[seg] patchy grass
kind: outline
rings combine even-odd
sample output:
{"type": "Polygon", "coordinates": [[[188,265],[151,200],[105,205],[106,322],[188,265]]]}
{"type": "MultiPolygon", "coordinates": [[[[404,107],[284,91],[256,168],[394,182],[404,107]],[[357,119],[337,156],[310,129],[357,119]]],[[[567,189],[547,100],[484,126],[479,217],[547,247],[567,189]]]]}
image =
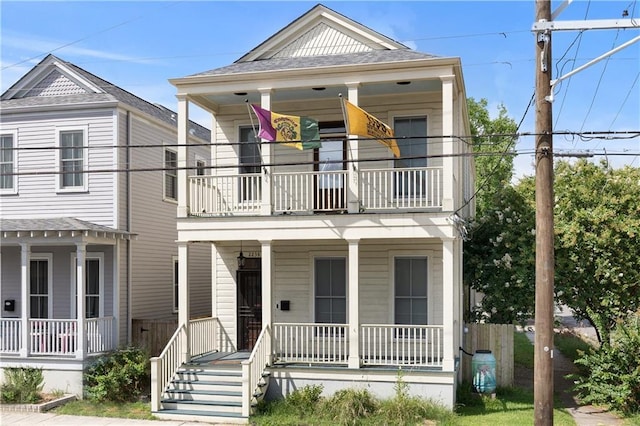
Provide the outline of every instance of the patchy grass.
{"type": "Polygon", "coordinates": [[[515,366],[519,366],[529,368],[534,368],[534,349],[533,345],[529,339],[524,332],[515,331],[514,334],[514,362],[515,366]]]}
{"type": "MultiPolygon", "coordinates": [[[[458,416],[453,424],[464,426],[472,426],[519,425],[532,425],[534,421],[534,396],[532,391],[514,388],[498,388],[495,399],[490,396],[474,394],[464,397],[465,405],[460,405],[456,410],[458,416]]],[[[563,409],[557,402],[554,411],[554,425],[561,426],[573,426],[575,422],[570,414],[563,409]]]]}
{"type": "Polygon", "coordinates": [[[53,411],[58,414],[118,418],[143,419],[150,420],[155,418],[151,413],[150,404],[141,402],[129,403],[103,402],[98,403],[87,400],[77,400],[66,404],[53,410],[53,411]]]}
{"type": "Polygon", "coordinates": [[[564,331],[560,333],[555,333],[554,338],[554,346],[564,355],[571,360],[574,361],[580,356],[580,353],[584,353],[591,349],[594,349],[594,346],[579,335],[570,331],[564,331]]]}

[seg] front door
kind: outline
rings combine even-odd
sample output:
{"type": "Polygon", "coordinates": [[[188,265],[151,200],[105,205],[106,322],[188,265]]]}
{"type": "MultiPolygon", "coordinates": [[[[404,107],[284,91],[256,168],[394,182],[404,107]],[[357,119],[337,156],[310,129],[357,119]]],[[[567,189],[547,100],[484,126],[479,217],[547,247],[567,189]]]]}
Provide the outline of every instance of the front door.
{"type": "Polygon", "coordinates": [[[252,350],[261,331],[262,327],[261,285],[261,270],[238,270],[237,274],[238,292],[237,298],[238,302],[237,310],[238,316],[237,322],[238,326],[237,343],[238,341],[238,350],[244,350],[248,351],[252,350]]]}

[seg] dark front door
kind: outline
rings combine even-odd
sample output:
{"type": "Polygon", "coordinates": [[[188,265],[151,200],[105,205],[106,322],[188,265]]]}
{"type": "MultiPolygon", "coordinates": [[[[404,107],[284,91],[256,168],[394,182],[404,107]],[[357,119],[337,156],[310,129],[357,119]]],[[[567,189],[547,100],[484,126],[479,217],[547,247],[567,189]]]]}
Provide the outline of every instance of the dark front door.
{"type": "Polygon", "coordinates": [[[238,317],[238,333],[237,337],[238,345],[238,350],[252,350],[259,335],[262,328],[261,283],[261,270],[240,270],[237,272],[238,294],[238,305],[237,309],[238,317]]]}

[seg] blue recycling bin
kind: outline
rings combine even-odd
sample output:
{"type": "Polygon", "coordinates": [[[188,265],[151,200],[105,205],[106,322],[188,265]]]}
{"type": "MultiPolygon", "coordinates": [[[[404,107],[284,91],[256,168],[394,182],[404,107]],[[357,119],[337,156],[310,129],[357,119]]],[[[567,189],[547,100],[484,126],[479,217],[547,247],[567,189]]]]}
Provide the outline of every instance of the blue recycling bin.
{"type": "Polygon", "coordinates": [[[476,350],[472,358],[473,385],[476,391],[480,393],[486,393],[490,394],[495,392],[496,386],[496,360],[490,350],[476,350]]]}

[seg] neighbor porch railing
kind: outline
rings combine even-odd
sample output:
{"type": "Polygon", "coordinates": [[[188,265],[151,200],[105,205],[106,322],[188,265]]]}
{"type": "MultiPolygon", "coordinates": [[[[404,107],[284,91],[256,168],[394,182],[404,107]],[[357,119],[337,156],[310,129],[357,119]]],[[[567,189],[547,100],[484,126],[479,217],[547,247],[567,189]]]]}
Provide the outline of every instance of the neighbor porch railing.
{"type": "Polygon", "coordinates": [[[277,323],[273,325],[274,343],[274,356],[276,361],[281,362],[301,363],[344,364],[348,362],[348,324],[311,324],[277,323]]]}
{"type": "Polygon", "coordinates": [[[262,330],[256,342],[248,360],[242,362],[242,378],[243,382],[242,393],[242,415],[248,417],[251,413],[251,408],[254,398],[256,398],[256,403],[260,395],[254,394],[258,389],[266,367],[271,364],[272,346],[272,335],[270,326],[267,324],[262,330]]]}
{"type": "Polygon", "coordinates": [[[270,214],[291,213],[305,213],[335,211],[346,211],[351,201],[365,210],[420,209],[442,208],[443,195],[443,167],[421,167],[417,168],[394,168],[356,171],[359,184],[359,196],[357,200],[349,200],[348,181],[348,170],[305,172],[276,172],[271,175],[271,186],[266,185],[261,174],[237,174],[221,176],[189,176],[190,214],[197,216],[214,216],[238,214],[263,214],[263,201],[268,199],[266,192],[270,191],[271,205],[270,214]]]}
{"type": "Polygon", "coordinates": [[[101,353],[115,348],[114,323],[114,317],[102,317],[98,318],[86,319],[86,349],[88,354],[101,353]]]}
{"type": "Polygon", "coordinates": [[[10,319],[4,318],[0,320],[0,353],[13,354],[18,354],[22,346],[21,335],[22,326],[21,323],[21,319],[10,319]]]}
{"type": "Polygon", "coordinates": [[[392,366],[407,365],[427,367],[442,367],[443,354],[443,326],[415,325],[362,325],[360,334],[362,363],[366,365],[388,365],[392,366]]]}

